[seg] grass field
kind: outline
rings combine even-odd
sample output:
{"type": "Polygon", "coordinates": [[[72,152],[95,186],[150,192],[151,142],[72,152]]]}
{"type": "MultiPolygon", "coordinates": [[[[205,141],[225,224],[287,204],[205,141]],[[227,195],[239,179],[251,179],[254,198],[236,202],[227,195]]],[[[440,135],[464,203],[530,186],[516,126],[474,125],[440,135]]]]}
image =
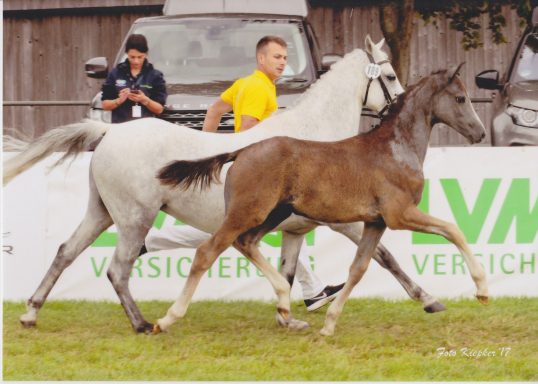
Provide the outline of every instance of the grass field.
{"type": "MultiPolygon", "coordinates": [[[[24,303],[4,302],[3,369],[4,380],[276,380],[357,381],[369,380],[428,381],[480,380],[509,381],[538,381],[538,299],[495,299],[487,307],[470,300],[443,300],[449,310],[435,315],[425,314],[418,304],[408,301],[391,302],[369,299],[355,299],[348,302],[337,326],[335,336],[326,339],[318,334],[324,320],[325,309],[308,314],[303,306],[295,302],[293,307],[296,317],[309,321],[312,328],[301,332],[293,332],[279,328],[274,320],[275,304],[255,302],[197,302],[192,304],[185,319],[173,326],[169,332],[155,336],[134,334],[119,304],[107,303],[64,301],[47,303],[40,314],[37,329],[22,329],[17,319],[24,311],[24,303]],[[439,356],[438,348],[444,348],[456,356],[439,356]],[[466,356],[480,351],[490,356],[466,356]]],[[[154,320],[164,314],[170,302],[141,302],[140,307],[148,320],[154,320]]]]}

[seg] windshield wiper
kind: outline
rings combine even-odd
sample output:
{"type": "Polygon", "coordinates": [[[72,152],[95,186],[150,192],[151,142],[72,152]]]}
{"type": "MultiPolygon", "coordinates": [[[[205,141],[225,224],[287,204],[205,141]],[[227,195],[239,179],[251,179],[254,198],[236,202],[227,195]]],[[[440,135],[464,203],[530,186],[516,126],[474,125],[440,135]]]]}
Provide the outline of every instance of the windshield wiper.
{"type": "Polygon", "coordinates": [[[303,78],[299,77],[282,77],[278,83],[303,83],[308,82],[308,79],[303,78]]]}

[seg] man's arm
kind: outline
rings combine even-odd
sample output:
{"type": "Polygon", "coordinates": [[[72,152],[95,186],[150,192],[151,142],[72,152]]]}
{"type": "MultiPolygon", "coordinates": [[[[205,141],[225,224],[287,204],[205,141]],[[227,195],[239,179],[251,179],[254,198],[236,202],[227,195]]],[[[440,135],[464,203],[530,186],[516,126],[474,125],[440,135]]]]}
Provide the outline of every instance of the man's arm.
{"type": "Polygon", "coordinates": [[[253,127],[254,126],[259,123],[259,120],[256,118],[252,116],[246,115],[241,115],[241,131],[245,131],[253,127]]]}
{"type": "Polygon", "coordinates": [[[232,105],[225,102],[220,98],[208,108],[206,116],[204,120],[203,127],[202,131],[212,132],[216,132],[218,128],[221,118],[224,113],[231,112],[233,108],[232,105]]]}

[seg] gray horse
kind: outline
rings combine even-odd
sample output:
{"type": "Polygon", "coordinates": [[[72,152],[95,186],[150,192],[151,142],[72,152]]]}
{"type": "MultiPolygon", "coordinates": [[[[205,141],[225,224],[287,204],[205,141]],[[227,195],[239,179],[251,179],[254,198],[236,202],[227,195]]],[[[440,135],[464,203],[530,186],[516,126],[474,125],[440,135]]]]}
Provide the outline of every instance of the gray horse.
{"type": "MultiPolygon", "coordinates": [[[[365,46],[375,62],[380,63],[381,77],[372,81],[369,87],[365,70],[371,62],[365,51],[356,50],[348,54],[307,91],[293,108],[264,120],[253,129],[233,135],[204,133],[183,127],[158,119],[141,119],[114,125],[89,121],[51,130],[4,164],[4,182],[9,180],[53,152],[66,151],[65,158],[95,147],[90,169],[90,195],[86,215],[72,236],[61,245],[53,262],[38,288],[28,302],[27,311],[20,319],[24,326],[36,325],[37,314],[60,275],[100,233],[114,223],[118,231],[118,243],[107,274],[134,329],[138,332],[150,332],[154,327],[144,319],[130,292],[128,283],[133,264],[138,256],[145,237],[158,212],[162,210],[186,223],[211,234],[218,228],[224,217],[223,186],[217,184],[201,193],[192,189],[179,193],[162,186],[155,177],[156,171],[173,159],[196,159],[226,151],[232,151],[273,136],[284,136],[321,141],[334,141],[357,135],[361,111],[368,89],[367,107],[375,111],[381,110],[388,104],[380,82],[386,85],[387,93],[393,98],[404,92],[385,53],[381,49],[383,41],[375,45],[368,37],[365,46]]],[[[304,234],[321,223],[294,215],[278,227],[284,231],[282,257],[286,262],[281,271],[291,281],[294,275],[297,258],[304,234]]],[[[413,299],[422,301],[425,311],[433,312],[445,309],[439,302],[416,285],[403,271],[385,248],[379,247],[375,258],[384,267],[389,269],[413,299]]],[[[363,224],[349,224],[331,224],[330,227],[342,233],[358,244],[363,224]]]]}

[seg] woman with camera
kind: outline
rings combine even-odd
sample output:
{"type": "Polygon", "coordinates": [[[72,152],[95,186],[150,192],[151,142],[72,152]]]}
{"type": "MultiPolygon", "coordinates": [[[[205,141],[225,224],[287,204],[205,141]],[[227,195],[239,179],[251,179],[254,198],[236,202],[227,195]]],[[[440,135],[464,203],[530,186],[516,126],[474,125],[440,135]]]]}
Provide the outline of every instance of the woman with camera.
{"type": "Polygon", "coordinates": [[[146,38],[140,34],[131,34],[127,40],[125,50],[127,57],[125,61],[117,65],[109,74],[102,87],[102,103],[103,109],[112,111],[112,123],[119,123],[142,117],[153,117],[163,112],[167,95],[163,73],[155,69],[147,59],[148,46],[146,38]]]}

